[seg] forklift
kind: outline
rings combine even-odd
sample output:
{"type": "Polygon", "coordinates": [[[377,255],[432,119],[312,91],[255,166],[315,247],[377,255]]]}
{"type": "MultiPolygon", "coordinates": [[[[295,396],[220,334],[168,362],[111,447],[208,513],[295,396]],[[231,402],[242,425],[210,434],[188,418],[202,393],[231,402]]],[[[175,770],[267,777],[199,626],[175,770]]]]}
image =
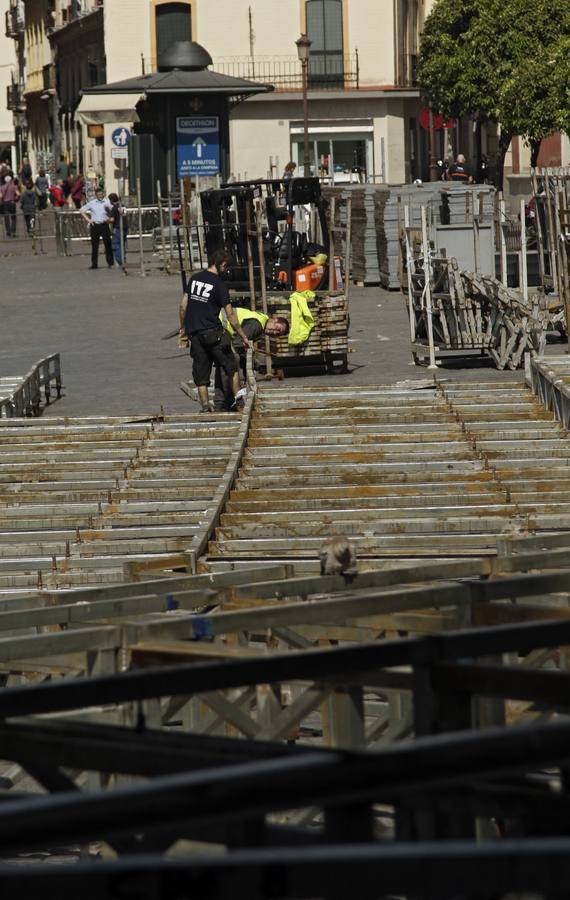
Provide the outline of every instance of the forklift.
{"type": "Polygon", "coordinates": [[[326,217],[326,202],[322,195],[319,179],[312,176],[286,179],[253,180],[222,184],[220,188],[203,191],[200,196],[205,235],[205,245],[208,256],[217,249],[226,249],[232,254],[234,261],[228,287],[237,291],[245,291],[249,288],[248,271],[248,239],[255,272],[261,271],[257,241],[250,241],[255,221],[254,200],[263,199],[267,225],[262,228],[262,243],[266,276],[266,289],[272,291],[315,291],[326,288],[328,281],[330,240],[326,217]]]}

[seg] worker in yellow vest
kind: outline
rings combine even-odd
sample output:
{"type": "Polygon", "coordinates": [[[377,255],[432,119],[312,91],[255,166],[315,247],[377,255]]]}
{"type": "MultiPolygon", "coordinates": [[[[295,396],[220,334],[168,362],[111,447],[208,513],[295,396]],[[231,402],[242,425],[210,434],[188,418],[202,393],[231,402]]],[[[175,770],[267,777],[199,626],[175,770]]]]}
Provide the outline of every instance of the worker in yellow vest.
{"type": "MultiPolygon", "coordinates": [[[[274,315],[268,316],[263,313],[240,307],[235,307],[234,312],[241,327],[249,341],[255,342],[264,334],[271,336],[283,336],[288,334],[290,325],[286,318],[274,315]]],[[[233,399],[229,381],[220,367],[216,366],[215,371],[215,390],[214,407],[216,411],[228,409],[233,399]]],[[[245,354],[242,340],[229,323],[222,310],[220,314],[220,318],[231,337],[234,351],[239,355],[242,369],[245,375],[245,354]]]]}

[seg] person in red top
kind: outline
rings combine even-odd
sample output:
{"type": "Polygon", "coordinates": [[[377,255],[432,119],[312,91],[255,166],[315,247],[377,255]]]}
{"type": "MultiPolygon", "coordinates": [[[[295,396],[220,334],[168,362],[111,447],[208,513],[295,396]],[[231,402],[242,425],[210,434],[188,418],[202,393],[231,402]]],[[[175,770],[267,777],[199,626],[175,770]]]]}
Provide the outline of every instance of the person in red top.
{"type": "Polygon", "coordinates": [[[57,208],[60,208],[66,205],[66,200],[65,195],[63,189],[63,182],[59,181],[56,185],[52,185],[49,189],[51,200],[52,205],[57,208]]]}
{"type": "Polygon", "coordinates": [[[84,186],[83,177],[78,174],[75,178],[71,190],[71,197],[73,202],[76,209],[80,209],[82,205],[83,201],[83,196],[84,186]]]}

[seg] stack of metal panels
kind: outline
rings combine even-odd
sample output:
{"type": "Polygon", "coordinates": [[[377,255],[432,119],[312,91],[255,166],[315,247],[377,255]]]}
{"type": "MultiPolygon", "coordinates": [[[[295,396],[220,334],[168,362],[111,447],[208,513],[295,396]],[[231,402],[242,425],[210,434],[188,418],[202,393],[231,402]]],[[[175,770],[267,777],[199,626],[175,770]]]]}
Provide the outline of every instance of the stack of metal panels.
{"type": "Polygon", "coordinates": [[[361,387],[356,399],[352,390],[343,388],[259,388],[239,477],[208,550],[212,560],[283,562],[292,559],[314,560],[324,539],[339,535],[350,537],[359,555],[375,561],[496,555],[499,536],[549,530],[570,530],[570,495],[567,478],[570,447],[565,431],[524,386],[517,383],[499,381],[480,384],[453,384],[448,387],[417,390],[394,387],[361,387]],[[563,490],[556,487],[557,477],[566,481],[563,490]]]}
{"type": "Polygon", "coordinates": [[[495,190],[493,186],[476,184],[471,186],[461,185],[446,185],[441,194],[441,224],[471,224],[473,220],[473,214],[478,215],[482,212],[482,220],[486,222],[492,220],[494,213],[494,198],[495,190]]]}
{"type": "MultiPolygon", "coordinates": [[[[473,223],[473,211],[479,212],[479,195],[483,196],[482,207],[484,222],[492,221],[494,206],[494,187],[487,185],[455,185],[439,181],[417,185],[352,185],[337,189],[325,188],[322,193],[329,199],[334,196],[345,200],[350,196],[352,200],[352,279],[367,285],[378,284],[390,289],[399,289],[400,249],[400,237],[404,222],[404,207],[410,207],[410,226],[421,228],[421,206],[429,206],[429,217],[434,223],[460,225],[473,223]]],[[[343,225],[343,203],[336,206],[335,223],[343,225]]]]}
{"type": "MultiPolygon", "coordinates": [[[[352,230],[351,252],[352,276],[355,281],[367,284],[377,284],[382,282],[379,261],[384,250],[385,240],[383,224],[383,210],[390,193],[386,186],[368,185],[348,185],[341,190],[335,189],[323,189],[323,195],[328,198],[339,196],[343,199],[352,198],[351,224],[352,230]]],[[[335,224],[343,225],[344,204],[337,204],[335,212],[335,224]]]]}

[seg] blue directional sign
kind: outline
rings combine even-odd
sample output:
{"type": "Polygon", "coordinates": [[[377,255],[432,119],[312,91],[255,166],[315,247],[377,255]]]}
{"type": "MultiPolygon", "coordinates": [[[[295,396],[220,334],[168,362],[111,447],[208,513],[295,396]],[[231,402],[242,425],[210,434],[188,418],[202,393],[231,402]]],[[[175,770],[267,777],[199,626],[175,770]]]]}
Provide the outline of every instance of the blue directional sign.
{"type": "Polygon", "coordinates": [[[177,117],[176,122],[177,154],[177,173],[179,177],[217,174],[220,170],[219,117],[177,117]]]}
{"type": "Polygon", "coordinates": [[[125,127],[121,127],[113,130],[111,137],[112,142],[115,147],[126,148],[130,139],[131,135],[129,131],[125,127]]]}

